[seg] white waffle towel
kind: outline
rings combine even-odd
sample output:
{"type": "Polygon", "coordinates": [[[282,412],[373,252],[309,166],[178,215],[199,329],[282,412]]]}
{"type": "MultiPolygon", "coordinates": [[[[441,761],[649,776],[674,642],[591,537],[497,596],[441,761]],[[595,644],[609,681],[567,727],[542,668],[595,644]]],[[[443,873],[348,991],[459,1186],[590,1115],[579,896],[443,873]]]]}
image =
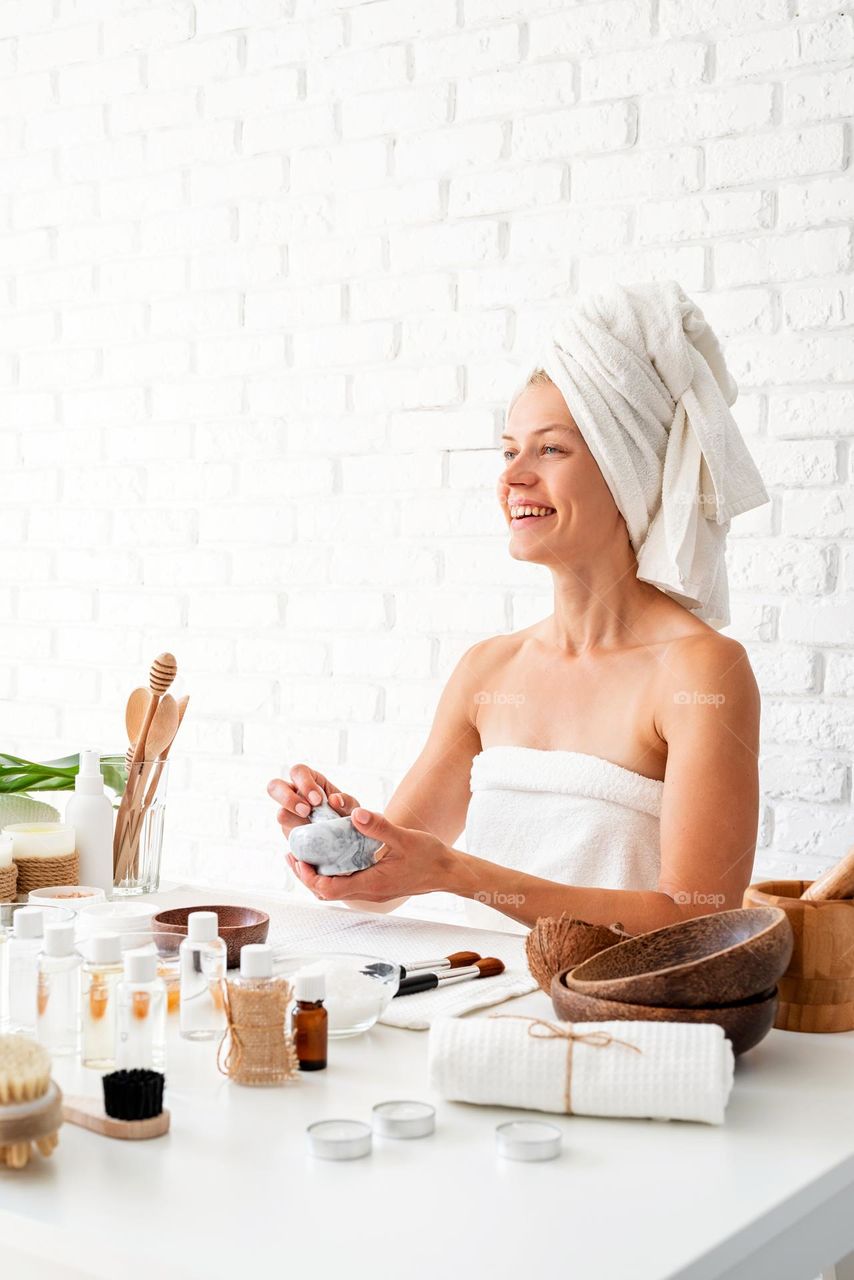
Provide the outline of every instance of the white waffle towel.
{"type": "Polygon", "coordinates": [[[636,1021],[570,1022],[497,1014],[471,1018],[442,1018],[433,1020],[428,1039],[428,1065],[430,1084],[444,1098],[466,1102],[583,1115],[689,1120],[721,1125],[734,1078],[734,1057],[731,1043],[717,1024],[636,1021]],[[597,1043],[566,1039],[567,1031],[582,1036],[593,1034],[597,1043]],[[609,1043],[600,1043],[609,1036],[615,1038],[609,1043]]]}
{"type": "Polygon", "coordinates": [[[652,583],[715,628],[729,623],[729,597],[724,554],[731,518],[770,501],[761,478],[729,409],[739,394],[716,337],[699,308],[674,279],[655,283],[612,284],[602,290],[578,295],[555,326],[551,342],[525,370],[510,399],[507,413],[534,369],[542,366],[561,392],[625,520],[641,580],[652,583]]]}

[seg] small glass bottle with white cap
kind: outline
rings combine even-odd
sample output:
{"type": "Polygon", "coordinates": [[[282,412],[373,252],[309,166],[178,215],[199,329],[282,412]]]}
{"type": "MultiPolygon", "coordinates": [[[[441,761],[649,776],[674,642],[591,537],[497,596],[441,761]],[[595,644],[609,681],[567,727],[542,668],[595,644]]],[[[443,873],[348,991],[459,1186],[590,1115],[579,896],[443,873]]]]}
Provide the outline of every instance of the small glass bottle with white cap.
{"type": "Polygon", "coordinates": [[[239,974],[227,982],[233,1027],[244,1033],[239,1037],[242,1043],[235,1068],[228,1073],[242,1085],[265,1085],[278,1084],[291,1075],[296,1064],[295,1051],[290,1043],[286,1024],[290,990],[287,978],[273,975],[273,948],[268,944],[245,944],[241,949],[239,974]]]}
{"type": "Polygon", "coordinates": [[[82,1062],[84,1066],[110,1072],[115,1067],[117,1023],[117,989],[123,974],[121,939],[117,933],[95,934],[88,942],[88,956],[82,967],[82,1062]]]}
{"type": "Polygon", "coordinates": [[[8,942],[9,1030],[33,1036],[36,1030],[37,1010],[38,957],[43,947],[44,912],[35,906],[24,906],[14,912],[13,930],[8,942]]]}
{"type": "Polygon", "coordinates": [[[74,944],[74,924],[68,923],[48,923],[44,928],[44,947],[38,958],[37,991],[37,1038],[53,1056],[76,1056],[80,1047],[80,972],[82,957],[76,950],[74,944]]]}
{"type": "Polygon", "coordinates": [[[190,912],[188,919],[188,934],[179,947],[180,993],[180,1035],[191,1040],[209,1040],[221,1035],[227,1026],[221,983],[226,974],[227,960],[226,944],[218,935],[218,920],[216,912],[190,912]]]}
{"type": "Polygon", "coordinates": [[[306,970],[296,974],[294,980],[294,994],[296,1002],[292,1014],[292,1029],[300,1070],[306,1071],[323,1069],[327,1066],[328,1014],[323,1002],[325,995],[325,973],[306,970]]]}
{"type": "Polygon", "coordinates": [[[157,974],[158,957],[153,949],[140,948],[126,952],[124,958],[124,974],[117,990],[117,1015],[118,1031],[116,1051],[116,1064],[119,1069],[146,1068],[163,1072],[165,1063],[165,1026],[166,992],[164,982],[157,974]]]}

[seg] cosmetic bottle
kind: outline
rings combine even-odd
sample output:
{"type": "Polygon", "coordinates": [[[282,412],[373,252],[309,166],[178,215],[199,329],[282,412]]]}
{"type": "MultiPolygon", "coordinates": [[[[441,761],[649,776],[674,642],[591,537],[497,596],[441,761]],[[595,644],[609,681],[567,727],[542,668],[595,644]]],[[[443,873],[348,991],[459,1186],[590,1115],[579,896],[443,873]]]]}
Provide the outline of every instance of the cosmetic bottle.
{"type": "Polygon", "coordinates": [[[84,1066],[110,1072],[115,1068],[117,1028],[117,993],[123,970],[120,935],[112,933],[94,935],[89,942],[89,957],[82,966],[82,1062],[84,1066]]]}
{"type": "Polygon", "coordinates": [[[165,1022],[166,990],[163,980],[157,976],[158,959],[156,952],[141,949],[125,952],[123,977],[117,987],[117,1025],[116,1064],[119,1069],[145,1068],[163,1072],[165,1065],[165,1022]]]}
{"type": "Polygon", "coordinates": [[[44,926],[44,947],[38,958],[37,991],[37,1038],[53,1056],[77,1056],[80,1048],[80,971],[83,957],[74,948],[74,924],[70,923],[49,923],[44,926]]]}
{"type": "Polygon", "coordinates": [[[216,912],[190,912],[188,919],[188,934],[179,947],[180,992],[179,1025],[181,1036],[191,1040],[209,1040],[221,1035],[226,1026],[224,1003],[220,984],[226,973],[227,961],[226,944],[218,935],[218,921],[216,912]]]}
{"type": "Polygon", "coordinates": [[[9,1030],[33,1037],[36,1029],[37,1011],[38,958],[43,946],[44,913],[40,908],[27,906],[19,908],[14,914],[13,931],[8,941],[9,1030]]]}
{"type": "Polygon", "coordinates": [[[108,899],[113,895],[113,836],[114,820],[112,804],[104,789],[104,781],[100,769],[100,756],[97,750],[82,750],[80,754],[74,792],[67,805],[64,822],[74,827],[76,848],[80,859],[79,881],[81,885],[96,886],[103,889],[108,899]]]}
{"type": "Polygon", "coordinates": [[[324,1069],[327,1065],[328,1015],[323,1002],[325,994],[325,974],[321,972],[303,972],[296,975],[294,981],[294,994],[296,1002],[293,1011],[291,1025],[300,1069],[306,1071],[324,1069]]]}
{"type": "Polygon", "coordinates": [[[237,1084],[254,1086],[277,1085],[292,1079],[298,1074],[299,1066],[292,1036],[287,1026],[291,987],[286,978],[273,975],[273,950],[268,944],[247,944],[241,948],[239,975],[226,979],[226,1015],[230,1035],[224,1070],[237,1084]]]}

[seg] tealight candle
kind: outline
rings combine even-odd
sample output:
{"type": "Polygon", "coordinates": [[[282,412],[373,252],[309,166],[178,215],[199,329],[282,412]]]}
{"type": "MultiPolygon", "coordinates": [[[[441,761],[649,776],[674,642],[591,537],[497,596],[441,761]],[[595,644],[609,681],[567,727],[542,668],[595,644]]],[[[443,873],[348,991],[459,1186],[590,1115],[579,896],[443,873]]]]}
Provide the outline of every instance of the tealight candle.
{"type": "Polygon", "coordinates": [[[429,1135],[435,1131],[435,1108],[429,1104],[411,1100],[392,1100],[376,1104],[372,1110],[374,1131],[384,1136],[399,1138],[414,1138],[429,1135]]]}
{"type": "Polygon", "coordinates": [[[372,1148],[372,1132],[370,1126],[361,1121],[346,1119],[333,1119],[313,1123],[307,1127],[308,1150],[312,1155],[327,1159],[344,1160],[361,1157],[370,1153],[372,1148]]]}
{"type": "Polygon", "coordinates": [[[561,1130],[554,1125],[535,1121],[517,1121],[500,1124],[495,1128],[498,1154],[506,1158],[521,1161],[533,1161],[546,1160],[559,1156],[561,1149],[562,1137],[561,1130]]]}
{"type": "Polygon", "coordinates": [[[3,828],[2,834],[12,837],[12,858],[17,861],[19,857],[44,858],[61,856],[75,852],[75,831],[71,825],[55,822],[9,824],[3,828]]]}
{"type": "Polygon", "coordinates": [[[13,843],[11,835],[4,834],[0,834],[0,870],[10,868],[12,863],[13,843]]]}

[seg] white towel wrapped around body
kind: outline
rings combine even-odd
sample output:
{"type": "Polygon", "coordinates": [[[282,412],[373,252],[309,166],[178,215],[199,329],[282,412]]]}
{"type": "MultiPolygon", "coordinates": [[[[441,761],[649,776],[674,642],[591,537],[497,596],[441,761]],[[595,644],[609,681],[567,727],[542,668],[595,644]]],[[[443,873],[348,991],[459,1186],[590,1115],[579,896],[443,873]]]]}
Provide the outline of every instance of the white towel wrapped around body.
{"type": "Polygon", "coordinates": [[[613,284],[599,291],[578,295],[554,328],[552,340],[526,370],[510,396],[507,414],[535,368],[543,368],[562,394],[624,518],[638,563],[638,578],[656,586],[715,628],[729,623],[729,597],[724,554],[731,518],[769,501],[768,494],[729,408],[739,394],[717,339],[700,309],[674,280],[655,283],[613,284]]]}
{"type": "Polygon", "coordinates": [[[443,1018],[434,1020],[429,1033],[428,1068],[431,1087],[448,1100],[581,1115],[690,1120],[721,1125],[734,1078],[734,1053],[720,1025],[645,1021],[562,1022],[524,1017],[496,1015],[476,1018],[443,1018]],[[565,1038],[570,1031],[575,1037],[593,1035],[594,1043],[565,1038]]]}

